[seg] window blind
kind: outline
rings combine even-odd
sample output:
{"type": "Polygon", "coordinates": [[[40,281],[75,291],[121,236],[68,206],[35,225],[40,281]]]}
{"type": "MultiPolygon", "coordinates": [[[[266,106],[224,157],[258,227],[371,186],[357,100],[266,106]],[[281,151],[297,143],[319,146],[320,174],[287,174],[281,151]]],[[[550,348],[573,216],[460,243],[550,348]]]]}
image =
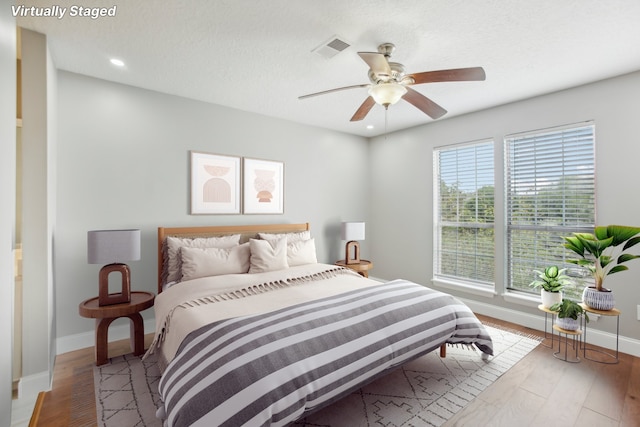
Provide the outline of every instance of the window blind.
{"type": "Polygon", "coordinates": [[[508,287],[512,289],[533,292],[528,285],[534,278],[533,270],[541,270],[550,265],[556,265],[562,268],[570,268],[572,273],[578,274],[582,271],[565,262],[567,257],[571,258],[569,251],[563,247],[563,237],[575,232],[592,232],[595,224],[595,153],[594,124],[590,123],[509,136],[505,138],[505,161],[507,266],[508,287]]]}
{"type": "Polygon", "coordinates": [[[481,141],[458,146],[434,149],[434,215],[435,219],[434,248],[434,275],[442,277],[453,278],[467,282],[486,285],[494,283],[494,154],[493,141],[481,141]]]}

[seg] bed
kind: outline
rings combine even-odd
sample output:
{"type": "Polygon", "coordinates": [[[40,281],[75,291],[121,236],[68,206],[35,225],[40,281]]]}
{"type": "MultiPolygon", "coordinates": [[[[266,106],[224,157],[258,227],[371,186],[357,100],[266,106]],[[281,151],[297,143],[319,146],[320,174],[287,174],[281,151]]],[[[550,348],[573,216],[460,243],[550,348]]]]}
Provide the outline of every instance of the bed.
{"type": "Polygon", "coordinates": [[[347,268],[317,262],[315,243],[308,223],[239,226],[158,228],[158,294],[155,300],[156,334],[146,356],[156,354],[162,374],[158,389],[163,403],[157,412],[165,426],[285,426],[339,399],[407,362],[448,344],[462,344],[477,347],[485,356],[493,353],[492,341],[486,330],[467,306],[450,295],[401,279],[384,283],[363,277],[347,268]]]}

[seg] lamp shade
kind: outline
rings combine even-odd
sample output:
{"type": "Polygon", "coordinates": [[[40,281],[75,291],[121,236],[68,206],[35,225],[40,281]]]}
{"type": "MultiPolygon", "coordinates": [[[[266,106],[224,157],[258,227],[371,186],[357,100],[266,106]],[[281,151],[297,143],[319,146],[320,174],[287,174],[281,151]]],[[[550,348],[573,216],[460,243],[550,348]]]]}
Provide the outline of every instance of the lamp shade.
{"type": "Polygon", "coordinates": [[[398,102],[407,91],[406,87],[400,84],[393,82],[381,83],[371,86],[369,93],[378,104],[385,106],[392,105],[398,102]]]}
{"type": "Polygon", "coordinates": [[[125,230],[98,230],[88,231],[87,239],[88,253],[88,264],[103,264],[118,263],[126,261],[134,261],[140,259],[140,229],[127,229],[125,230]]]}
{"type": "Polygon", "coordinates": [[[353,240],[365,240],[365,222],[342,222],[342,240],[352,241],[353,240]]]}

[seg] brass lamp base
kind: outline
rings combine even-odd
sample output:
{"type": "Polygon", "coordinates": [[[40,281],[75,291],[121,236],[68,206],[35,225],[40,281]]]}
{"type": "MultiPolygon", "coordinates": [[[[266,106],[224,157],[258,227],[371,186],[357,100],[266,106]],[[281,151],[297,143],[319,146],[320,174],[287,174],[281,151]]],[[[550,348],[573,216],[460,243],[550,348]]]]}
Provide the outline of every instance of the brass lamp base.
{"type": "Polygon", "coordinates": [[[115,263],[113,264],[109,264],[102,267],[99,273],[99,290],[98,305],[101,306],[111,305],[130,302],[131,298],[130,283],[130,270],[127,264],[115,263]],[[122,290],[118,293],[109,294],[109,282],[108,275],[113,272],[120,272],[122,277],[122,290]]]}
{"type": "Polygon", "coordinates": [[[345,249],[345,264],[360,264],[360,247],[359,242],[354,240],[355,241],[347,241],[345,249]],[[353,250],[354,254],[352,259],[351,252],[353,250]]]}

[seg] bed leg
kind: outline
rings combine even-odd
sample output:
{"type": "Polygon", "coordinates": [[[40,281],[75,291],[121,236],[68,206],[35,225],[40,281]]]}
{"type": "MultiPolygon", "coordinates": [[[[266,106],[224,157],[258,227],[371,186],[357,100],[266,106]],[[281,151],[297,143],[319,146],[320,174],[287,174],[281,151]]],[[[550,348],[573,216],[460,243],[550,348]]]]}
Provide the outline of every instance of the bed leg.
{"type": "Polygon", "coordinates": [[[444,344],[442,344],[440,348],[440,357],[442,358],[446,358],[446,343],[444,344]]]}

